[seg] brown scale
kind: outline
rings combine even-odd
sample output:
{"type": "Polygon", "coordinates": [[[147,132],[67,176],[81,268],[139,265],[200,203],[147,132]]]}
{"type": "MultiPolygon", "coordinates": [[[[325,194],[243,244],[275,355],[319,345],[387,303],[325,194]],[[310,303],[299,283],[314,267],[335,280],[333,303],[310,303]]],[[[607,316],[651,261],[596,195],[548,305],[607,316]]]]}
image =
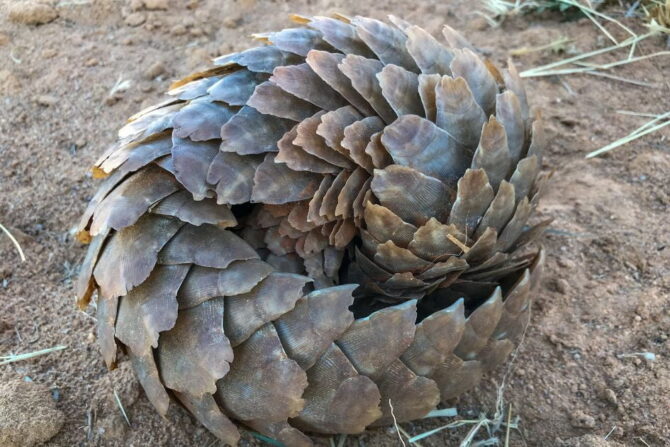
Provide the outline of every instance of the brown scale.
{"type": "Polygon", "coordinates": [[[513,65],[499,71],[452,28],[444,26],[445,44],[418,27],[392,16],[389,24],[374,19],[294,16],[295,28],[255,35],[259,47],[217,58],[214,67],[173,84],[169,100],[136,114],[119,132],[119,140],[94,164],[94,177],[104,178],[79,224],[78,239],[90,244],[77,284],[78,304],[83,307],[96,297],[99,344],[106,364],[111,368],[126,353],[150,401],[163,416],[172,402],[182,405],[223,442],[237,444],[239,423],[290,446],[311,446],[308,433],[359,433],[367,428],[392,423],[389,400],[399,423],[423,417],[439,404],[474,388],[484,373],[503,363],[525,332],[545,253],[533,244],[550,222],[528,225],[549,176],[539,172],[545,140],[539,116],[532,114],[519,76],[513,65]]]}

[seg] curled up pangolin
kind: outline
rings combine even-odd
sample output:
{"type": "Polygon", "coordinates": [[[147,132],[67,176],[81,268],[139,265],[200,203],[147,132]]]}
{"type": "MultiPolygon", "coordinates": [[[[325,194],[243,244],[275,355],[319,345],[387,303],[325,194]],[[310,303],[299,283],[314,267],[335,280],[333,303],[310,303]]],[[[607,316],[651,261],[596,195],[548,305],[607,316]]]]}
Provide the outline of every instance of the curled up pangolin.
{"type": "Polygon", "coordinates": [[[181,404],[221,440],[236,445],[240,424],[291,446],[311,446],[307,433],[355,433],[392,422],[389,401],[399,422],[417,419],[476,385],[483,374],[503,362],[518,342],[528,322],[531,295],[541,273],[543,253],[532,244],[548,224],[527,225],[547,177],[539,174],[544,141],[540,121],[530,114],[526,94],[513,64],[501,70],[477,55],[473,47],[451,27],[444,27],[445,45],[420,28],[392,16],[388,22],[340,15],[331,18],[292,16],[297,27],[256,35],[262,45],[215,59],[213,68],[174,83],[167,101],[134,115],[119,133],[119,140],[94,164],[94,176],[104,178],[80,222],[78,239],[90,243],[77,286],[80,307],[96,296],[98,340],[106,364],[112,368],[121,352],[128,356],[150,401],[163,416],[171,402],[181,404]]]}

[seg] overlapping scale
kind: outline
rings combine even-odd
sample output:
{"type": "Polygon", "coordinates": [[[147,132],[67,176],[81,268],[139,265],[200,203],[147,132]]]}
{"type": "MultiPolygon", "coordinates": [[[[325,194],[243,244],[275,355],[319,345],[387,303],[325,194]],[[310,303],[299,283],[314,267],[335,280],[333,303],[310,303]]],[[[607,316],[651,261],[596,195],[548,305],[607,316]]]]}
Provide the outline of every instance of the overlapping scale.
{"type": "Polygon", "coordinates": [[[444,26],[445,45],[422,29],[393,16],[388,24],[374,19],[337,17],[293,17],[297,27],[255,35],[261,46],[215,59],[214,67],[174,83],[168,101],[138,113],[119,131],[119,140],[94,164],[94,177],[106,177],[77,226],[77,239],[91,244],[75,287],[82,307],[97,293],[97,332],[104,360],[111,368],[126,352],[148,397],[161,414],[166,413],[172,397],[225,443],[237,444],[237,422],[288,445],[311,446],[307,432],[358,433],[369,427],[393,423],[391,404],[398,423],[423,417],[439,404],[475,387],[482,375],[504,361],[524,334],[545,254],[530,247],[549,223],[529,223],[548,176],[539,173],[546,140],[539,116],[531,114],[519,74],[511,63],[500,72],[452,28],[444,26]]]}

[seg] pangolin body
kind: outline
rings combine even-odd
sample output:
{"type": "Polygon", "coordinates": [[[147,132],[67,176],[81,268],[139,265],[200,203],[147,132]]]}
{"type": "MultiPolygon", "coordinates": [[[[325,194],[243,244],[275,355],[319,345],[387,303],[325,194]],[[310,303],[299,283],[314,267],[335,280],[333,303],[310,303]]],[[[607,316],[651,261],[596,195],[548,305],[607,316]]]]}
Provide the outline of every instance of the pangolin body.
{"type": "Polygon", "coordinates": [[[355,433],[392,422],[391,404],[398,422],[421,418],[441,403],[470,389],[512,351],[528,323],[531,293],[541,274],[543,251],[530,248],[547,224],[527,225],[546,178],[539,174],[544,143],[540,121],[531,116],[525,92],[514,66],[499,71],[451,27],[444,27],[445,45],[418,27],[392,16],[389,23],[366,18],[293,16],[297,27],[255,36],[263,45],[216,59],[213,67],[174,84],[167,101],[138,113],[119,131],[119,140],[95,163],[94,174],[104,179],[80,221],[78,238],[90,244],[77,285],[79,304],[85,307],[95,293],[99,344],[106,364],[113,368],[120,349],[127,354],[150,401],[164,415],[173,397],[225,443],[237,444],[237,422],[292,447],[312,445],[307,433],[355,433]]]}

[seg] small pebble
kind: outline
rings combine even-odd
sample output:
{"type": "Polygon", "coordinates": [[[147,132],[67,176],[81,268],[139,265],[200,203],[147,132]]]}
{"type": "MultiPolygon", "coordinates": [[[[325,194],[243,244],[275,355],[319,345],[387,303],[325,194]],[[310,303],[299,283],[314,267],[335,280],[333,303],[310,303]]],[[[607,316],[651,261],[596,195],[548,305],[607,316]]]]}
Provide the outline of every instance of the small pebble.
{"type": "Polygon", "coordinates": [[[178,36],[186,34],[188,32],[186,27],[185,26],[181,24],[176,24],[171,30],[171,34],[178,36]]]}
{"type": "Polygon", "coordinates": [[[24,1],[20,2],[10,2],[8,17],[10,21],[17,23],[29,25],[38,25],[47,23],[55,20],[58,16],[58,12],[54,8],[47,4],[34,1],[24,1]]]}
{"type": "Polygon", "coordinates": [[[8,44],[10,41],[10,39],[8,35],[4,33],[0,33],[0,46],[2,46],[8,44]]]}
{"type": "Polygon", "coordinates": [[[557,292],[564,295],[568,292],[570,286],[569,285],[568,281],[563,278],[560,278],[556,280],[554,285],[557,292]]]}
{"type": "Polygon", "coordinates": [[[36,97],[35,98],[35,102],[39,105],[45,107],[49,107],[54,105],[58,102],[58,98],[54,96],[50,95],[40,95],[36,97]]]}
{"type": "Polygon", "coordinates": [[[55,57],[58,55],[58,51],[54,49],[50,48],[46,49],[44,49],[41,53],[41,57],[45,59],[50,59],[55,57]]]}
{"type": "Polygon", "coordinates": [[[229,17],[223,20],[223,25],[227,28],[231,29],[235,29],[239,27],[240,26],[242,22],[242,18],[238,16],[233,16],[235,17],[229,17]]]}
{"type": "Polygon", "coordinates": [[[169,6],[168,1],[169,0],[144,0],[144,7],[149,10],[167,10],[169,6]]]}
{"type": "Polygon", "coordinates": [[[99,63],[98,59],[94,58],[91,58],[84,62],[84,64],[85,66],[90,67],[97,66],[99,63]]]}
{"type": "Polygon", "coordinates": [[[134,27],[135,27],[142,25],[146,20],[146,15],[140,12],[135,12],[130,14],[125,18],[124,23],[129,26],[134,27]]]}
{"type": "Polygon", "coordinates": [[[204,33],[204,32],[201,28],[197,27],[193,27],[195,28],[190,29],[189,33],[194,37],[198,37],[203,35],[204,33]]]}
{"type": "Polygon", "coordinates": [[[616,393],[611,389],[607,388],[603,390],[602,396],[604,400],[615,406],[617,405],[617,398],[616,393]]]}
{"type": "Polygon", "coordinates": [[[149,80],[153,80],[166,72],[166,69],[163,63],[158,61],[151,65],[146,69],[144,73],[144,77],[149,80]]]}
{"type": "Polygon", "coordinates": [[[596,424],[595,418],[587,414],[582,411],[576,411],[571,414],[571,426],[578,428],[594,428],[596,424]]]}

